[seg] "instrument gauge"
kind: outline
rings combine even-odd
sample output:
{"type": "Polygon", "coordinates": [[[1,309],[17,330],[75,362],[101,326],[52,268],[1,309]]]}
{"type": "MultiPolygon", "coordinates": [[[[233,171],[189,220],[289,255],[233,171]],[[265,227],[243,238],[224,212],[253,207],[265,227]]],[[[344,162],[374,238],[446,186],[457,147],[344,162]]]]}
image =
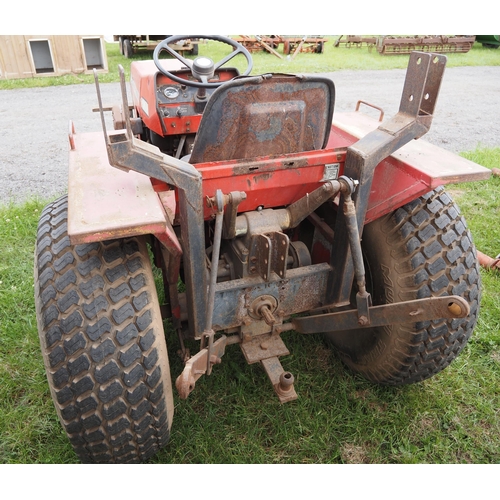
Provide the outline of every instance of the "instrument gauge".
{"type": "Polygon", "coordinates": [[[169,99],[174,99],[178,97],[179,95],[179,91],[177,88],[173,87],[166,87],[163,91],[164,96],[169,99]]]}

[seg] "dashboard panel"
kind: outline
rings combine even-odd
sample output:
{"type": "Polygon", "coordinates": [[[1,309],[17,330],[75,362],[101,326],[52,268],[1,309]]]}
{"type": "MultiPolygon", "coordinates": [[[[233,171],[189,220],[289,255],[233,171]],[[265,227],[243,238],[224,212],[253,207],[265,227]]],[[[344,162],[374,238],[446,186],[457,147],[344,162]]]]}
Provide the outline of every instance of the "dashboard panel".
{"type": "MultiPolygon", "coordinates": [[[[203,107],[195,104],[201,100],[195,99],[200,89],[175,82],[161,74],[157,74],[156,96],[159,114],[163,119],[176,118],[199,115],[203,107]]],[[[240,74],[234,69],[225,69],[216,73],[209,83],[220,81],[228,81],[240,74]]],[[[188,81],[197,81],[191,74],[190,70],[176,72],[176,75],[188,81]]],[[[216,89],[205,89],[206,97],[205,101],[206,103],[216,89]]]]}

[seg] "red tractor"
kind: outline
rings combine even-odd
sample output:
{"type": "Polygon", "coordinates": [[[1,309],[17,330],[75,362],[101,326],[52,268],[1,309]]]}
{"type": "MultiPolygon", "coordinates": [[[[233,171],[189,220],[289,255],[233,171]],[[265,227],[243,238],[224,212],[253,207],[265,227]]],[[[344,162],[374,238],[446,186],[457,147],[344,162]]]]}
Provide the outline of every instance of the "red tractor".
{"type": "Polygon", "coordinates": [[[442,54],[411,53],[399,113],[382,124],[357,112],[334,115],[335,87],[331,80],[317,76],[270,74],[251,76],[252,59],[245,47],[223,36],[178,35],[167,38],[155,49],[154,60],[131,63],[132,107],[128,102],[121,69],[122,104],[112,107],[114,130],[108,130],[96,77],[103,132],[79,134],[70,126],[69,194],[47,205],[40,219],[35,256],[35,296],[41,344],[51,392],[60,419],[79,458],[85,462],[145,461],[168,442],[174,411],[174,400],[163,320],[168,318],[179,339],[185,367],[174,382],[180,397],[186,399],[201,376],[210,374],[229,344],[239,344],[248,363],[261,363],[282,403],[297,398],[293,375],[283,368],[279,359],[289,353],[285,344],[287,330],[321,335],[340,355],[348,367],[376,383],[398,385],[423,381],[447,367],[464,347],[476,324],[480,297],[480,279],[476,251],[463,218],[442,184],[488,178],[490,170],[418,140],[430,127],[446,59],[442,54]],[[192,37],[230,44],[231,53],[216,63],[204,56],[188,60],[168,46],[192,37]],[[242,54],[248,66],[243,75],[225,64],[242,54]],[[191,356],[185,340],[199,340],[199,351],[191,356]],[[174,59],[158,58],[165,49],[174,59]],[[152,262],[159,271],[154,282],[152,262]],[[165,299],[160,305],[156,288],[165,299]]]}

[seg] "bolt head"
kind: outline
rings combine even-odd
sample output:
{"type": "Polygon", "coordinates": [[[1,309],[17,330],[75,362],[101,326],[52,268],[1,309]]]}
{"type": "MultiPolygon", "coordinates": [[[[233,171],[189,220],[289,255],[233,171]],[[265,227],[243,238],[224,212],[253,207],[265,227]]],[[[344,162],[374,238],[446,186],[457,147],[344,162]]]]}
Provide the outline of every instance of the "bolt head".
{"type": "Polygon", "coordinates": [[[360,318],[359,316],[358,323],[359,325],[364,326],[368,324],[368,318],[365,316],[361,316],[360,318]]]}

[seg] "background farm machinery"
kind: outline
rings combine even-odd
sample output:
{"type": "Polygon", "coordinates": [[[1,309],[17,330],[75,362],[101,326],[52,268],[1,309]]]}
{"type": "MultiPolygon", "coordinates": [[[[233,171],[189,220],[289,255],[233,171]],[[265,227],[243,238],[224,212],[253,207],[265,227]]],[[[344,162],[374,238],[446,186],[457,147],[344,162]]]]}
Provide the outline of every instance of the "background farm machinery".
{"type": "Polygon", "coordinates": [[[304,35],[300,36],[286,35],[254,35],[250,36],[246,35],[240,35],[232,38],[251,52],[263,51],[267,51],[281,58],[282,58],[278,51],[280,44],[282,45],[282,53],[286,56],[290,55],[294,57],[299,53],[324,53],[324,44],[328,41],[320,35],[304,35]]]}
{"type": "Polygon", "coordinates": [[[453,36],[438,35],[394,36],[395,35],[375,36],[340,35],[334,43],[334,47],[338,47],[342,44],[349,48],[366,46],[370,49],[376,48],[379,53],[384,55],[399,54],[408,54],[413,51],[419,51],[439,53],[466,53],[471,49],[477,36],[473,35],[451,35],[453,36]]]}
{"type": "MultiPolygon", "coordinates": [[[[113,35],[114,41],[118,41],[121,54],[128,58],[132,58],[134,54],[139,50],[154,50],[160,41],[162,41],[170,35],[113,35]]],[[[196,55],[198,54],[197,40],[185,39],[187,40],[181,40],[176,43],[174,49],[181,53],[196,55]]]]}

